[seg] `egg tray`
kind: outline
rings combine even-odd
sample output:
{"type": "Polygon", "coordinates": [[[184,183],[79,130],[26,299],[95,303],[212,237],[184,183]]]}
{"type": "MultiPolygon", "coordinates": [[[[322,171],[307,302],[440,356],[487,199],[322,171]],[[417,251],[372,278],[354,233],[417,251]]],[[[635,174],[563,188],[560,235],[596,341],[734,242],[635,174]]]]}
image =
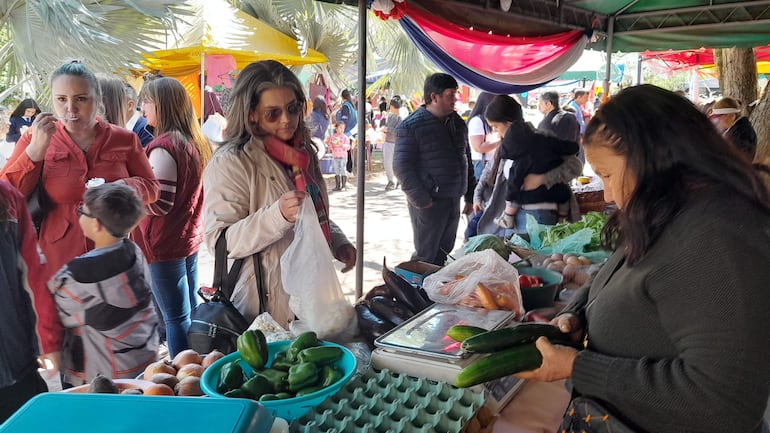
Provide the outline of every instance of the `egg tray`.
{"type": "Polygon", "coordinates": [[[369,367],[364,373],[355,375],[340,391],[300,418],[293,421],[290,426],[290,433],[482,433],[491,432],[495,417],[484,407],[485,396],[466,389],[456,388],[448,384],[392,372],[387,369],[377,370],[369,367]]]}

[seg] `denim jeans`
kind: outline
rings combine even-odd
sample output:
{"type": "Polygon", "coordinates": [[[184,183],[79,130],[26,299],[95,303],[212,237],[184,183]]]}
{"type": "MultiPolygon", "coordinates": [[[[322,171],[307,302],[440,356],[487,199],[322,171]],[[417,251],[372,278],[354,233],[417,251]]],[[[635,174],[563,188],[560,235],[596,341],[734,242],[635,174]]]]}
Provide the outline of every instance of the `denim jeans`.
{"type": "Polygon", "coordinates": [[[152,291],[156,302],[161,312],[165,324],[169,353],[172,357],[181,351],[190,348],[187,333],[191,323],[190,317],[191,309],[198,304],[198,272],[197,268],[198,256],[197,252],[185,258],[153,263],[149,265],[152,279],[152,291]]]}
{"type": "Polygon", "coordinates": [[[558,221],[558,212],[554,210],[544,210],[540,209],[536,210],[530,210],[520,209],[515,216],[516,229],[504,229],[504,237],[509,238],[514,234],[527,234],[526,221],[526,215],[529,214],[533,216],[538,223],[546,225],[555,225],[558,221]]]}

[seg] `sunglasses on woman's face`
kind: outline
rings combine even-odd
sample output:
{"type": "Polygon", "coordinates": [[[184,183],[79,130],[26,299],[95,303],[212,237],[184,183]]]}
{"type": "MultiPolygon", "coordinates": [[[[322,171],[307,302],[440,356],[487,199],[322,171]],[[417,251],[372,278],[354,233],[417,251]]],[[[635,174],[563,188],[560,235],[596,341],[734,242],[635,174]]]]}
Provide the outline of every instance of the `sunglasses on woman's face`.
{"type": "Polygon", "coordinates": [[[277,107],[268,109],[263,112],[264,118],[266,121],[271,123],[279,121],[285,111],[287,115],[290,118],[299,116],[302,110],[302,105],[299,101],[294,101],[286,106],[285,108],[279,108],[277,107]]]}

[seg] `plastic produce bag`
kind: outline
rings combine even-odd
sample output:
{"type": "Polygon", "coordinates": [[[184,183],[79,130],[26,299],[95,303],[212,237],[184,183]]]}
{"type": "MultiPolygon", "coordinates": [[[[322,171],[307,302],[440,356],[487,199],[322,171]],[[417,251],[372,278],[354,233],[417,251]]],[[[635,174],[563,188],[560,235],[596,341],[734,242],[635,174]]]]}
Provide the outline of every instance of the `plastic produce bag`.
{"type": "Polygon", "coordinates": [[[426,277],[423,283],[423,288],[432,300],[439,303],[456,304],[489,309],[498,309],[514,311],[518,317],[523,316],[524,312],[518,281],[518,270],[502,258],[494,250],[490,249],[464,255],[436,272],[426,277]]]}
{"type": "Polygon", "coordinates": [[[587,228],[582,229],[570,235],[559,240],[551,245],[543,247],[541,233],[546,230],[549,226],[538,223],[532,215],[526,215],[527,222],[526,226],[530,241],[529,242],[518,235],[513,235],[509,242],[514,245],[535,251],[537,254],[548,255],[555,253],[580,255],[588,257],[593,262],[598,262],[607,258],[608,254],[604,251],[599,251],[589,252],[584,250],[591,242],[594,234],[594,230],[587,228]]]}
{"type": "Polygon", "coordinates": [[[312,199],[308,196],[303,202],[294,227],[294,239],[280,258],[282,283],[285,291],[290,295],[289,305],[293,312],[308,329],[316,332],[320,339],[338,340],[353,336],[357,327],[357,321],[353,306],[346,301],[343,295],[333,262],[334,259],[320,227],[312,199]]]}
{"type": "Polygon", "coordinates": [[[224,141],[223,134],[227,124],[225,117],[218,113],[214,113],[208,117],[202,126],[202,131],[209,140],[215,143],[220,143],[224,141]]]}

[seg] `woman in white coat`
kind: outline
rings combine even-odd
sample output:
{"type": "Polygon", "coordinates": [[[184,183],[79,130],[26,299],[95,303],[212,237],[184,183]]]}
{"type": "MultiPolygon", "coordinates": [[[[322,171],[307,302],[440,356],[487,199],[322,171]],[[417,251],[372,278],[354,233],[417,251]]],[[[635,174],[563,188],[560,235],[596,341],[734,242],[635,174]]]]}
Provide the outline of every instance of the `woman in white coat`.
{"type": "Polygon", "coordinates": [[[355,267],[356,250],[336,225],[329,220],[328,196],[316,152],[303,119],[306,98],[300,82],[292,72],[280,63],[268,60],[250,64],[240,74],[232,90],[224,144],[216,152],[204,171],[204,240],[212,254],[220,233],[226,228],[228,259],[246,258],[231,300],[250,322],[260,311],[260,298],[251,255],[260,253],[263,275],[262,283],[266,291],[267,311],[284,327],[294,318],[281,282],[280,257],[294,238],[293,228],[303,200],[313,200],[321,227],[334,257],[344,263],[343,273],[355,267]]]}

